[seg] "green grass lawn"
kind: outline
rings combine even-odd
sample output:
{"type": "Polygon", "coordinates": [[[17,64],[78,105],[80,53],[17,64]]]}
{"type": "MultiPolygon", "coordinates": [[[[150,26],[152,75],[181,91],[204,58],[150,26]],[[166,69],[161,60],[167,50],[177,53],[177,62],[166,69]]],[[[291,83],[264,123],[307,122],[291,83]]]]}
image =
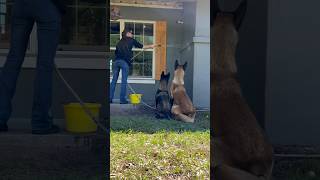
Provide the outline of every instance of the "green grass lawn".
{"type": "Polygon", "coordinates": [[[194,179],[209,179],[210,153],[210,118],[208,113],[198,113],[196,122],[192,124],[180,122],[173,120],[159,120],[149,116],[120,117],[116,116],[111,117],[111,158],[110,162],[111,172],[111,178],[116,179],[130,178],[141,179],[194,179]]]}

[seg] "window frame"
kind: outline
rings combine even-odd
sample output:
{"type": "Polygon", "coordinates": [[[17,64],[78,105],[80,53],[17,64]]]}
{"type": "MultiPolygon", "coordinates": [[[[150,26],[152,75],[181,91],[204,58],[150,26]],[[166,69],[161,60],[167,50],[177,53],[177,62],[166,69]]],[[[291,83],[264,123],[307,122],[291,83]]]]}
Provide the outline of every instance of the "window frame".
{"type": "MultiPolygon", "coordinates": [[[[63,50],[59,50],[60,43],[57,48],[56,57],[57,66],[60,68],[75,69],[86,69],[105,70],[109,69],[108,64],[106,59],[109,54],[108,48],[104,51],[98,50],[104,46],[102,46],[98,49],[90,49],[85,51],[81,50],[69,50],[67,49],[63,50]],[[78,61],[82,63],[74,63],[78,61]]],[[[25,61],[22,66],[24,68],[32,68],[30,69],[36,68],[37,52],[38,50],[37,27],[35,23],[30,35],[28,45],[26,51],[25,61]]],[[[5,45],[0,47],[0,69],[6,60],[7,55],[10,47],[5,45]]],[[[109,46],[105,46],[106,48],[109,46]]],[[[105,9],[108,10],[108,8],[105,9]]],[[[10,43],[7,44],[10,45],[10,43]]]]}
{"type": "MultiPolygon", "coordinates": [[[[5,16],[5,18],[4,19],[6,20],[7,17],[6,16],[7,15],[11,16],[11,14],[8,14],[8,7],[6,6],[11,6],[11,10],[12,10],[13,4],[15,2],[10,1],[8,2],[4,2],[0,1],[0,16],[5,16]],[[2,12],[1,6],[5,5],[3,6],[5,6],[5,12],[2,12]]],[[[5,42],[1,44],[0,45],[0,52],[5,52],[5,50],[7,50],[9,48],[10,44],[9,42],[5,42]]],[[[10,16],[9,19],[11,18],[10,16]]],[[[5,23],[7,22],[3,22],[5,23]]],[[[11,28],[10,29],[11,31],[11,28]]]]}
{"type": "MultiPolygon", "coordinates": [[[[153,48],[151,49],[147,49],[145,50],[144,51],[153,52],[152,55],[152,77],[139,77],[129,76],[128,78],[128,82],[131,83],[135,83],[140,84],[138,83],[145,84],[155,84],[156,67],[155,66],[155,49],[153,48]]],[[[156,21],[144,20],[126,19],[118,19],[120,20],[112,21],[110,19],[110,23],[113,22],[119,22],[120,24],[120,31],[119,35],[121,39],[121,33],[124,29],[125,25],[126,22],[131,23],[144,23],[153,24],[153,44],[155,43],[156,37],[156,21]]],[[[131,50],[139,52],[143,51],[142,49],[136,48],[134,48],[131,50]]],[[[121,83],[121,73],[120,71],[119,76],[117,83],[121,83]]],[[[112,51],[116,49],[116,48],[110,45],[110,51],[112,51]]],[[[111,68],[111,66],[110,62],[108,62],[108,66],[111,68]]],[[[112,80],[112,76],[110,76],[110,83],[112,80]]],[[[111,73],[111,69],[110,70],[111,73]]]]}
{"type": "MultiPolygon", "coordinates": [[[[102,49],[108,48],[107,45],[76,45],[72,44],[68,45],[62,44],[59,43],[57,52],[71,52],[74,54],[76,54],[78,52],[82,52],[86,51],[91,53],[98,54],[107,51],[102,49]]],[[[75,20],[77,25],[78,22],[79,24],[79,18],[78,16],[79,8],[89,7],[99,9],[99,6],[94,6],[80,5],[76,5],[72,4],[74,5],[67,5],[67,7],[75,7],[76,9],[75,14],[76,12],[75,20]]],[[[106,9],[107,3],[105,7],[104,5],[104,9],[106,10],[106,14],[108,12],[108,8],[107,7],[106,9]]],[[[78,27],[76,27],[77,32],[79,31],[78,27]]],[[[106,25],[108,24],[106,20],[106,25]]],[[[106,19],[108,18],[106,15],[106,19]]],[[[109,26],[105,27],[108,28],[108,27],[109,26]]],[[[107,34],[108,33],[104,34],[107,35],[107,34]]],[[[107,43],[109,43],[108,42],[104,42],[107,43]]],[[[107,41],[107,39],[105,40],[107,41]]],[[[106,30],[107,32],[107,29],[106,30]]]]}

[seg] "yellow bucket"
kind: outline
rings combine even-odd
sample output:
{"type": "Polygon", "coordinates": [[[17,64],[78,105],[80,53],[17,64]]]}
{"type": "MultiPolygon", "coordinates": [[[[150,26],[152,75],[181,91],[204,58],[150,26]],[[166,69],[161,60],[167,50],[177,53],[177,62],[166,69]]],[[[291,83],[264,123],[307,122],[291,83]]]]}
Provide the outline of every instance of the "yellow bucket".
{"type": "Polygon", "coordinates": [[[129,96],[131,104],[140,104],[141,100],[142,94],[130,94],[129,96]]]}
{"type": "MultiPolygon", "coordinates": [[[[97,130],[97,126],[93,120],[86,114],[85,110],[81,107],[80,103],[71,103],[64,105],[64,110],[66,126],[66,130],[70,132],[77,133],[87,133],[96,132],[97,130]]],[[[85,103],[85,106],[91,111],[94,116],[98,119],[101,106],[100,104],[92,103],[85,103]]]]}

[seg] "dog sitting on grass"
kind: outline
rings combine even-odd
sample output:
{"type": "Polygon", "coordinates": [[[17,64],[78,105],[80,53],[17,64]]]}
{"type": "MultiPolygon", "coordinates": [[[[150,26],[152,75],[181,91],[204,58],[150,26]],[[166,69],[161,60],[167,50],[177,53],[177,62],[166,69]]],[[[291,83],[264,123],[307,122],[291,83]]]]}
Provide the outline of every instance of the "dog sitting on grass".
{"type": "Polygon", "coordinates": [[[212,11],[213,22],[211,26],[212,42],[213,46],[211,48],[212,57],[211,62],[211,111],[213,115],[213,120],[212,122],[214,135],[213,148],[213,179],[222,180],[272,180],[273,158],[273,149],[272,145],[268,140],[264,132],[242,94],[241,90],[241,86],[237,79],[237,72],[236,53],[239,35],[239,29],[246,13],[247,5],[247,0],[243,0],[234,12],[224,12],[219,9],[218,1],[214,1],[214,7],[212,11]]]}
{"type": "Polygon", "coordinates": [[[170,73],[166,74],[163,72],[162,72],[160,80],[159,88],[156,93],[155,97],[156,105],[156,118],[161,119],[165,119],[163,118],[170,119],[171,115],[172,100],[171,100],[168,89],[168,84],[170,77],[170,73]]]}
{"type": "Polygon", "coordinates": [[[185,72],[187,65],[187,61],[184,65],[180,65],[176,59],[175,64],[174,78],[172,82],[170,92],[171,90],[171,95],[173,99],[173,105],[171,111],[171,112],[176,120],[179,120],[185,122],[189,122],[193,123],[195,119],[196,111],[191,100],[187,94],[186,90],[184,86],[184,78],[185,72]]]}

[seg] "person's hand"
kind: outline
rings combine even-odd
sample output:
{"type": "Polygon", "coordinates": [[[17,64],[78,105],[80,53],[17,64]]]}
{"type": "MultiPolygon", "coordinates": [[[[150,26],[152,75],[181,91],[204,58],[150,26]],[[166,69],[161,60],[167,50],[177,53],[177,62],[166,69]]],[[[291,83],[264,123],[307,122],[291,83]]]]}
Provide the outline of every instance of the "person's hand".
{"type": "Polygon", "coordinates": [[[153,45],[146,45],[142,48],[144,49],[148,49],[153,48],[153,45]]]}
{"type": "Polygon", "coordinates": [[[162,46],[159,44],[154,44],[152,45],[146,45],[142,48],[147,49],[158,47],[162,46]]]}

